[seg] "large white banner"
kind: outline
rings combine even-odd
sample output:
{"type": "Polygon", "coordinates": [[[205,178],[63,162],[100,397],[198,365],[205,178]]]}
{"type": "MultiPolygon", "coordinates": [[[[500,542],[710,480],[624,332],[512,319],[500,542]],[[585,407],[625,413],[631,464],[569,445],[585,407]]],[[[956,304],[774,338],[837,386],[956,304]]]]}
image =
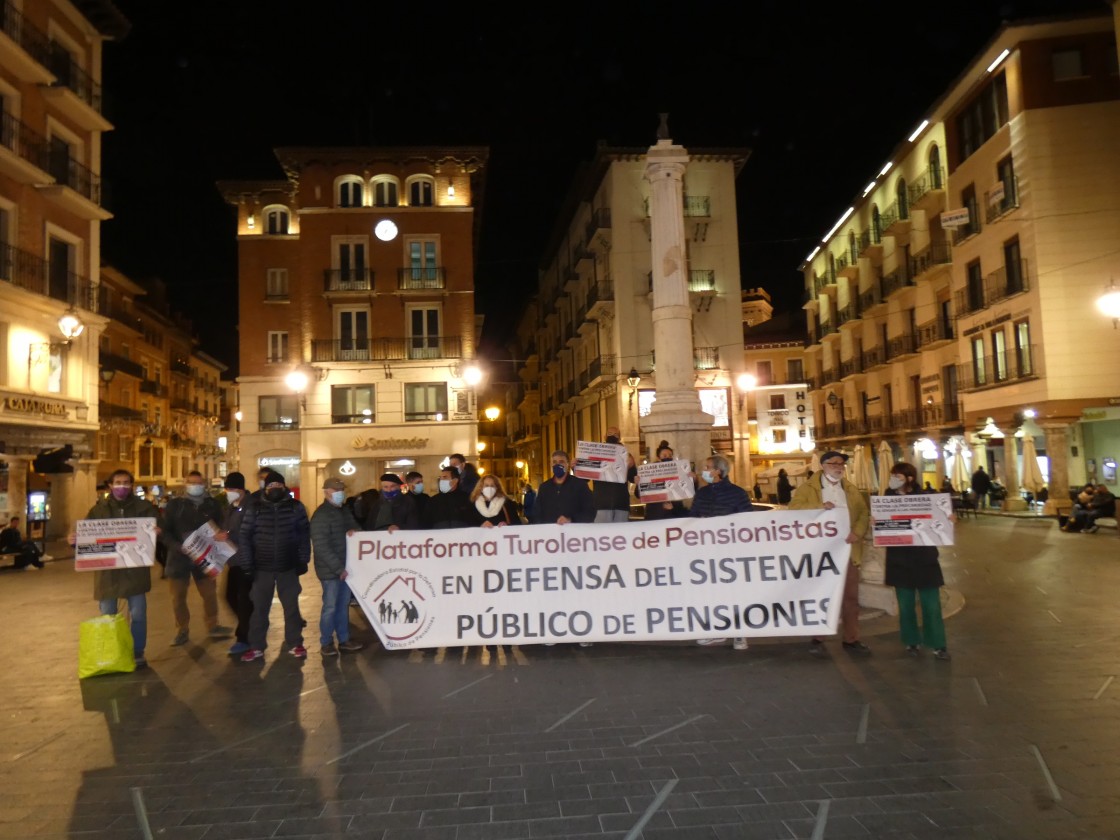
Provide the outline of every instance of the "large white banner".
{"type": "Polygon", "coordinates": [[[356,532],[347,541],[347,582],[387,649],[490,644],[534,644],[552,642],[683,640],[711,637],[817,636],[835,633],[850,549],[845,539],[850,530],[844,510],[758,512],[720,517],[603,524],[542,525],[424,531],[356,532]]]}

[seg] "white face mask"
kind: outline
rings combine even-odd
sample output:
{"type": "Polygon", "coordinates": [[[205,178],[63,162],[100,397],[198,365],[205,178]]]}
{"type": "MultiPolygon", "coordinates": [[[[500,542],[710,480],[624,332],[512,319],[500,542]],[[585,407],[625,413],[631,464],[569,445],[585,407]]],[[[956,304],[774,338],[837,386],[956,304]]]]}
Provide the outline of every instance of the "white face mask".
{"type": "Polygon", "coordinates": [[[227,490],[226,494],[229,504],[236,505],[241,498],[242,494],[241,490],[227,490]]]}
{"type": "Polygon", "coordinates": [[[894,490],[898,490],[903,488],[906,482],[905,477],[897,475],[890,475],[888,483],[888,487],[894,490]]]}
{"type": "Polygon", "coordinates": [[[195,498],[201,497],[205,492],[205,486],[196,484],[186,485],[186,491],[189,496],[195,498]]]}
{"type": "Polygon", "coordinates": [[[487,486],[482,488],[481,494],[488,500],[493,499],[496,494],[497,490],[494,486],[487,486]]]}
{"type": "Polygon", "coordinates": [[[451,481],[446,479],[439,479],[439,489],[441,493],[446,493],[451,491],[451,481]]]}

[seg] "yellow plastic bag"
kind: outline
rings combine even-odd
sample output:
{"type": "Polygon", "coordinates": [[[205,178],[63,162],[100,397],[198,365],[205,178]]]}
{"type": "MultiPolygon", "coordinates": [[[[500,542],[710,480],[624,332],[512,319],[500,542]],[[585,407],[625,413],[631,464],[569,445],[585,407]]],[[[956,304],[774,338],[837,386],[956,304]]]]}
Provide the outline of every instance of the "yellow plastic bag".
{"type": "Polygon", "coordinates": [[[133,641],[128,620],[120,613],[113,615],[105,615],[84,621],[80,624],[79,643],[79,679],[110,673],[127,673],[135,670],[133,641]]]}

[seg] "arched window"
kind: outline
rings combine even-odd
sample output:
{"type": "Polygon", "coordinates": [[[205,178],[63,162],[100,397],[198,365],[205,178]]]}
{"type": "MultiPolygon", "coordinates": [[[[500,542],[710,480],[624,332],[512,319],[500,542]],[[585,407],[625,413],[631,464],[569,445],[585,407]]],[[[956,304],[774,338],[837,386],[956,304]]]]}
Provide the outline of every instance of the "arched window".
{"type": "Polygon", "coordinates": [[[931,146],[929,154],[929,171],[930,185],[931,189],[943,189],[943,175],[940,160],[940,154],[938,146],[935,144],[931,146]]]}
{"type": "Polygon", "coordinates": [[[849,263],[854,266],[858,257],[858,253],[857,238],[854,230],[850,230],[848,236],[849,258],[849,263]]]}
{"type": "Polygon", "coordinates": [[[898,219],[905,220],[909,218],[908,196],[907,187],[905,179],[900,178],[896,185],[896,191],[898,207],[898,219]]]}
{"type": "Polygon", "coordinates": [[[337,207],[360,207],[363,203],[363,182],[360,177],[352,175],[339,177],[336,182],[337,207]]]}
{"type": "Polygon", "coordinates": [[[882,230],[880,213],[877,205],[873,205],[872,210],[872,244],[879,244],[881,241],[881,234],[882,230]]]}
{"type": "Polygon", "coordinates": [[[265,233],[269,235],[287,235],[289,231],[290,214],[287,207],[280,205],[273,205],[264,208],[262,215],[263,215],[265,223],[265,233]]]}
{"type": "Polygon", "coordinates": [[[426,175],[411,176],[407,182],[410,206],[433,206],[434,202],[435,186],[434,178],[426,175]]]}
{"type": "Polygon", "coordinates": [[[397,178],[387,175],[380,175],[373,178],[371,184],[373,192],[374,205],[378,207],[394,207],[399,205],[399,182],[397,178]]]}

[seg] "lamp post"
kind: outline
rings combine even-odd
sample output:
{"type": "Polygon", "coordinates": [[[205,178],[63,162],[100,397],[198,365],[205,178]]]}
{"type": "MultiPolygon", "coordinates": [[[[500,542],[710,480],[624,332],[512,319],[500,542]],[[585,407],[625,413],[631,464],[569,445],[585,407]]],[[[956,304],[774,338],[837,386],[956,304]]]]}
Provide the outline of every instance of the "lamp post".
{"type": "Polygon", "coordinates": [[[1113,278],[1102,295],[1096,299],[1095,303],[1099,311],[1106,316],[1112,318],[1115,329],[1120,327],[1120,287],[1113,278]]]}
{"type": "Polygon", "coordinates": [[[757,386],[757,379],[753,374],[743,373],[737,378],[736,383],[738,390],[737,402],[740,428],[735,435],[741,452],[736,452],[737,460],[741,459],[742,468],[740,474],[743,486],[749,493],[753,485],[753,466],[751,462],[751,455],[749,421],[749,401],[746,396],[757,386]]]}

